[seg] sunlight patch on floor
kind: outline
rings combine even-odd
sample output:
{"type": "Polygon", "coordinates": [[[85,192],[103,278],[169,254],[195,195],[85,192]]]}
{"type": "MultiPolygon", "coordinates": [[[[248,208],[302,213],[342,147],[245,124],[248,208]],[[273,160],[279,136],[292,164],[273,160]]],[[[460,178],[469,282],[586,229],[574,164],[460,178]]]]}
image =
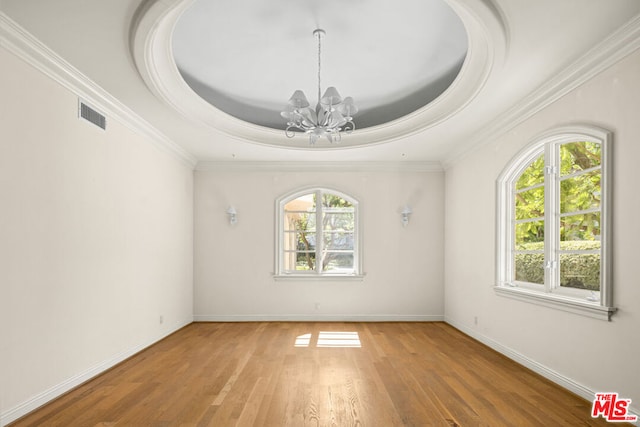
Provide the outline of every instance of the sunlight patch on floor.
{"type": "MultiPolygon", "coordinates": [[[[325,331],[320,331],[318,337],[316,347],[323,348],[360,348],[362,347],[358,332],[325,331]]],[[[294,347],[311,347],[312,334],[304,334],[296,337],[294,347]]]]}
{"type": "Polygon", "coordinates": [[[311,339],[311,334],[305,334],[297,337],[296,338],[295,342],[294,347],[309,347],[311,339]]]}

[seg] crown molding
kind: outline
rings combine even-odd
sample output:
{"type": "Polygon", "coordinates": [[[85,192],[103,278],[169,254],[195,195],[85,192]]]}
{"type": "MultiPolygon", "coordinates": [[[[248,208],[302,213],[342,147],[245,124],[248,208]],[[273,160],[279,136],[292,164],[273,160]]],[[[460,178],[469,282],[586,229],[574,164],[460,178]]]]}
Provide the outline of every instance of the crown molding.
{"type": "Polygon", "coordinates": [[[443,160],[443,167],[447,169],[474,152],[487,145],[561,98],[634,52],[640,48],[640,14],[634,17],[623,26],[587,52],[514,106],[498,117],[477,133],[465,144],[454,151],[443,160]]]}
{"type": "Polygon", "coordinates": [[[193,168],[197,162],[196,158],[153,126],[66,61],[1,11],[0,12],[0,46],[12,53],[67,89],[88,102],[103,112],[135,132],[148,138],[154,146],[163,151],[172,155],[193,168]]]}
{"type": "Polygon", "coordinates": [[[441,172],[445,171],[439,162],[314,162],[308,161],[294,162],[290,161],[284,162],[269,162],[257,161],[253,162],[249,161],[244,162],[226,161],[199,161],[194,169],[198,171],[231,172],[243,171],[264,172],[350,172],[441,172]]]}

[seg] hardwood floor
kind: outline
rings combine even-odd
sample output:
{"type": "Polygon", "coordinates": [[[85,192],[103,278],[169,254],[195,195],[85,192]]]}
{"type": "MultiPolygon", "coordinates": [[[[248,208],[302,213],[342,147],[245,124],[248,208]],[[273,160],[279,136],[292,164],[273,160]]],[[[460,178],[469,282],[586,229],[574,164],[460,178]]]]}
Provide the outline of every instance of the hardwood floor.
{"type": "Polygon", "coordinates": [[[504,357],[444,323],[338,323],[259,322],[255,323],[194,323],[78,388],[16,422],[12,426],[381,426],[545,426],[608,425],[604,420],[590,418],[591,404],[504,357]]]}

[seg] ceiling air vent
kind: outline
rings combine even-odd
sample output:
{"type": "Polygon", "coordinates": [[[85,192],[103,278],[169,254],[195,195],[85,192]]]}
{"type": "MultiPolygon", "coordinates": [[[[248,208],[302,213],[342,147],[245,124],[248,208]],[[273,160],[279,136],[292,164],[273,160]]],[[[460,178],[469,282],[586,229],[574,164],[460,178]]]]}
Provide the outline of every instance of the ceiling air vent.
{"type": "Polygon", "coordinates": [[[79,101],[79,113],[80,117],[90,122],[103,129],[106,129],[106,117],[95,110],[82,101],[79,101]]]}

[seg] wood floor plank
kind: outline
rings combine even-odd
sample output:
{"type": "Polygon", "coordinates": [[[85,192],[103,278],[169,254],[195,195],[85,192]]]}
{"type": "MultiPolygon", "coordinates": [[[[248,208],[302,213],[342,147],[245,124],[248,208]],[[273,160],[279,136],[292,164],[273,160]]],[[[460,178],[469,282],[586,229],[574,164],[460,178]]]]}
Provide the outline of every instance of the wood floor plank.
{"type": "Polygon", "coordinates": [[[390,323],[249,322],[245,323],[194,323],[16,422],[11,427],[52,426],[150,426],[154,427],[263,426],[447,426],[603,426],[607,421],[590,418],[591,404],[499,354],[444,323],[394,322],[390,323]]]}

